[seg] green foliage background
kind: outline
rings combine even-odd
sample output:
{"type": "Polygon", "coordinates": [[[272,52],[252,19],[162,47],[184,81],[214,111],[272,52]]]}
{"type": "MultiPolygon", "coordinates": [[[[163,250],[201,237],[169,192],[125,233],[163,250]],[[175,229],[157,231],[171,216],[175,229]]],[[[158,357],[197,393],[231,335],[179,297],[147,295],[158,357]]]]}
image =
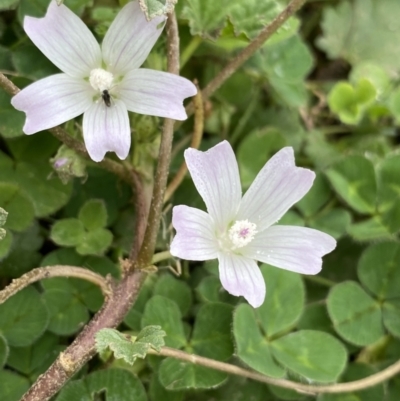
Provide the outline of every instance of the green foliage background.
{"type": "MultiPolygon", "coordinates": [[[[396,0],[309,0],[297,17],[289,20],[269,41],[206,102],[205,134],[200,148],[207,149],[225,138],[235,147],[245,190],[271,155],[285,145],[295,148],[297,164],[315,170],[318,176],[310,193],[282,218],[281,224],[304,225],[324,231],[338,239],[337,250],[325,257],[323,269],[317,277],[305,277],[265,265],[261,267],[267,286],[267,299],[257,311],[221,289],[215,261],[203,264],[182,261],[182,273],[178,278],[169,269],[176,266],[176,260],[160,262],[157,273],[149,275],[136,302],[119,329],[136,336],[145,326],[158,325],[166,332],[165,345],[210,358],[246,366],[266,375],[308,383],[329,383],[362,379],[400,359],[400,155],[399,151],[400,99],[400,2],[396,0]]],[[[0,243],[0,287],[38,266],[62,264],[82,266],[104,275],[120,276],[118,259],[127,256],[133,236],[134,204],[130,188],[109,172],[78,158],[58,175],[52,168],[53,159],[68,152],[48,131],[27,137],[21,131],[25,116],[10,106],[10,97],[0,88],[0,206],[8,212],[5,237],[0,243]]],[[[102,392],[105,400],[230,400],[399,401],[399,378],[356,393],[308,396],[232,376],[178,360],[150,356],[131,365],[104,351],[61,391],[56,400],[93,400],[102,392]]],[[[99,288],[78,279],[52,278],[25,289],[0,306],[0,400],[17,401],[104,302],[99,288]]],[[[286,0],[180,0],[176,7],[181,37],[182,75],[206,85],[286,4],[286,0]]],[[[0,68],[20,87],[58,71],[25,36],[21,25],[24,15],[43,16],[49,0],[0,0],[0,68]]],[[[150,182],[159,142],[161,120],[132,114],[133,144],[128,161],[150,182]]],[[[116,1],[66,0],[66,4],[79,14],[101,41],[119,6],[116,1]]],[[[191,118],[177,129],[171,176],[183,161],[182,149],[188,146],[193,122],[191,118]]],[[[205,208],[188,176],[170,202],[205,208]]],[[[160,39],[145,65],[150,68],[165,69],[165,39],[160,39]]],[[[165,212],[157,250],[167,250],[171,239],[170,212],[165,212]]],[[[80,138],[79,119],[64,126],[73,137],[80,138]]]]}

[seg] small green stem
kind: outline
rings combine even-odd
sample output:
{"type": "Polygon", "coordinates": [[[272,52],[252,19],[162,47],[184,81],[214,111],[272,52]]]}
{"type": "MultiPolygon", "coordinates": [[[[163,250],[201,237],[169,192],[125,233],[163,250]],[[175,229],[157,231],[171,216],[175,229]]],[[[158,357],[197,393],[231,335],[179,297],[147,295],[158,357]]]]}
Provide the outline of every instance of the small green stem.
{"type": "Polygon", "coordinates": [[[333,281],[328,279],[321,276],[304,275],[303,277],[307,280],[314,283],[319,284],[323,286],[331,288],[332,287],[336,285],[337,284],[333,281]]]}
{"type": "Polygon", "coordinates": [[[161,261],[166,260],[171,258],[172,256],[169,251],[164,251],[162,252],[161,252],[154,254],[151,263],[154,264],[158,263],[161,261]]]}
{"type": "Polygon", "coordinates": [[[194,36],[192,39],[181,54],[180,61],[180,67],[183,68],[184,66],[191,57],[198,47],[202,42],[202,38],[199,36],[194,36]]]}

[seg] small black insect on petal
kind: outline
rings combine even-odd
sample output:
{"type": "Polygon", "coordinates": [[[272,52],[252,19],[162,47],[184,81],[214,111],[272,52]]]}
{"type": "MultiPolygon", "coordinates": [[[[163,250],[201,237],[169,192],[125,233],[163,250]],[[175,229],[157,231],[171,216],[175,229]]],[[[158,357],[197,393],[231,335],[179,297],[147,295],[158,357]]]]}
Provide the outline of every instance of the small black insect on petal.
{"type": "Polygon", "coordinates": [[[109,90],[103,90],[101,95],[104,102],[107,107],[110,107],[111,105],[111,97],[108,91],[109,90]]]}

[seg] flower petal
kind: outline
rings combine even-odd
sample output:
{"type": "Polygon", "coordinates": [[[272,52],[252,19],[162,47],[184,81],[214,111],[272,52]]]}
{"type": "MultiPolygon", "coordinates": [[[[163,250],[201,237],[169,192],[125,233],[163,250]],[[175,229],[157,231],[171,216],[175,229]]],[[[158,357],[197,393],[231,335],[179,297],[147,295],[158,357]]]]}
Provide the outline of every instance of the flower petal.
{"type": "Polygon", "coordinates": [[[23,130],[26,134],[33,134],[39,131],[51,128],[74,118],[85,112],[92,104],[93,91],[88,83],[79,78],[74,78],[64,74],[56,74],[33,83],[25,88],[11,99],[12,105],[17,109],[26,113],[26,121],[23,130]]]}
{"type": "Polygon", "coordinates": [[[104,157],[107,151],[114,151],[120,159],[125,159],[129,152],[131,141],[131,137],[128,113],[125,104],[120,100],[113,100],[110,107],[106,106],[103,101],[99,101],[93,104],[85,113],[83,119],[83,134],[86,147],[91,158],[97,162],[101,161],[104,157]]]}
{"type": "Polygon", "coordinates": [[[171,118],[177,120],[183,120],[187,118],[185,110],[183,106],[183,100],[190,96],[194,96],[197,92],[195,85],[185,78],[169,73],[146,69],[137,69],[128,73],[120,84],[118,93],[120,97],[125,103],[128,110],[142,114],[171,118]]]}
{"type": "Polygon", "coordinates": [[[241,188],[238,167],[232,147],[227,141],[223,141],[212,148],[205,152],[190,148],[185,151],[184,156],[196,188],[206,204],[208,212],[215,222],[220,232],[225,232],[227,226],[235,216],[241,199],[241,188]]]}
{"type": "Polygon", "coordinates": [[[295,272],[305,274],[316,274],[321,270],[322,264],[322,256],[332,251],[336,246],[336,242],[334,238],[329,235],[317,230],[303,227],[287,226],[281,226],[272,226],[262,232],[257,234],[253,241],[242,250],[243,255],[274,266],[295,272]]]}
{"type": "Polygon", "coordinates": [[[176,234],[170,246],[170,251],[173,256],[188,260],[207,260],[216,259],[218,255],[218,244],[213,233],[214,225],[209,215],[201,210],[182,205],[173,207],[173,214],[172,223],[176,231],[176,234]]]}
{"type": "Polygon", "coordinates": [[[264,301],[266,293],[266,289],[265,282],[257,263],[253,260],[240,255],[229,253],[220,253],[218,257],[219,261],[219,267],[220,279],[223,287],[231,294],[235,296],[244,296],[249,303],[251,305],[255,308],[261,306],[264,301]]]}
{"type": "Polygon", "coordinates": [[[49,60],[64,72],[74,77],[87,77],[92,69],[97,68],[101,66],[101,54],[100,47],[93,35],[81,19],[65,6],[63,5],[58,6],[55,1],[51,1],[46,14],[44,18],[25,17],[24,22],[24,28],[27,34],[34,43],[49,60]]]}
{"type": "Polygon", "coordinates": [[[166,18],[163,16],[156,17],[149,22],[146,19],[144,14],[141,10],[138,1],[133,1],[124,6],[111,25],[103,41],[102,46],[103,58],[110,72],[117,75],[125,75],[128,71],[140,67],[143,63],[163,30],[164,24],[159,27],[160,24],[164,22],[166,18]]]}
{"type": "Polygon", "coordinates": [[[310,170],[301,168],[295,166],[293,150],[290,146],[281,150],[272,157],[261,170],[250,187],[245,194],[241,202],[237,218],[239,220],[243,220],[247,219],[257,225],[258,231],[261,231],[278,221],[294,203],[298,201],[308,192],[311,187],[315,177],[315,173],[310,170]]]}

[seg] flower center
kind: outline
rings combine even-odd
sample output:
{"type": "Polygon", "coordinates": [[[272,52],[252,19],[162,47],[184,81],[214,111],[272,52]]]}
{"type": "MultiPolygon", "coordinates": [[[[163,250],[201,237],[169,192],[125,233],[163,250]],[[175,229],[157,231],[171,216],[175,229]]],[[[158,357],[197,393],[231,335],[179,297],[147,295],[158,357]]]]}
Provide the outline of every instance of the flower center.
{"type": "Polygon", "coordinates": [[[100,68],[96,68],[96,69],[91,70],[89,77],[89,82],[93,88],[101,93],[103,93],[103,91],[109,91],[112,85],[114,78],[113,74],[105,70],[100,68]]]}
{"type": "Polygon", "coordinates": [[[233,225],[228,231],[228,235],[232,245],[232,249],[242,248],[251,242],[254,238],[255,234],[257,234],[257,228],[256,224],[249,222],[247,219],[245,220],[236,221],[233,225]]]}

